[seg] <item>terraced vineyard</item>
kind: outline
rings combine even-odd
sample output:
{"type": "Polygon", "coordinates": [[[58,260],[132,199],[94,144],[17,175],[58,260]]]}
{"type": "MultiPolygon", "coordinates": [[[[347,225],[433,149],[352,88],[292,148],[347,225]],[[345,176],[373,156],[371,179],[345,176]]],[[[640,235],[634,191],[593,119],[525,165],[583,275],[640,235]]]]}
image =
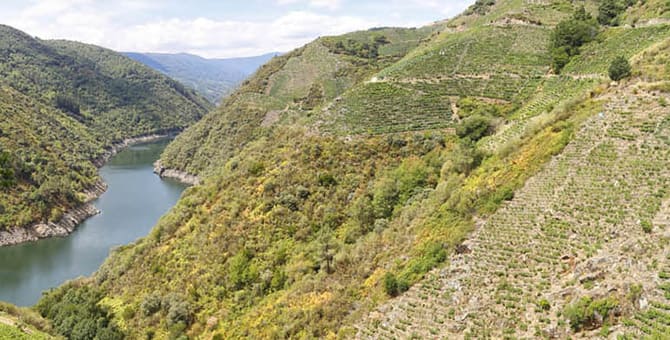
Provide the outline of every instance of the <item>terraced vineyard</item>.
{"type": "Polygon", "coordinates": [[[337,116],[327,125],[322,129],[326,131],[337,131],[355,134],[363,133],[374,134],[418,130],[426,130],[446,127],[451,124],[451,102],[447,95],[432,93],[424,93],[405,87],[388,83],[368,83],[358,87],[357,91],[351,93],[344,101],[346,105],[336,104],[333,110],[337,112],[337,116]],[[418,115],[408,115],[409,112],[416,112],[418,115]]]}
{"type": "Polygon", "coordinates": [[[574,79],[564,76],[546,78],[540,86],[536,95],[531,98],[518,110],[513,114],[508,123],[500,127],[498,133],[482,140],[481,142],[482,148],[488,151],[493,151],[500,150],[509,144],[522,137],[535,126],[540,125],[543,120],[556,109],[561,109],[561,104],[580,99],[588,89],[593,87],[599,83],[599,79],[574,79]]]}
{"type": "MultiPolygon", "coordinates": [[[[563,337],[571,335],[569,321],[561,313],[565,306],[583,297],[616,301],[616,314],[635,316],[631,319],[600,331],[603,336],[628,334],[633,337],[668,334],[668,287],[670,267],[667,224],[670,187],[670,150],[663,136],[667,133],[668,111],[660,104],[670,96],[659,93],[616,89],[598,101],[605,103],[603,112],[589,118],[566,149],[516,193],[514,199],[480,225],[446,268],[435,270],[404,295],[380,307],[358,326],[360,338],[510,338],[563,337]],[[643,227],[649,220],[655,226],[648,234],[643,227]]],[[[584,330],[579,336],[592,337],[598,334],[584,330]]]]}
{"type": "Polygon", "coordinates": [[[429,48],[416,53],[380,73],[380,77],[395,79],[418,78],[434,78],[438,75],[447,76],[458,74],[479,74],[484,72],[501,76],[508,74],[525,76],[543,74],[549,69],[550,60],[547,53],[548,40],[550,32],[550,28],[542,27],[515,25],[511,25],[507,27],[498,27],[490,26],[473,29],[462,32],[445,34],[429,48]]]}
{"type": "Polygon", "coordinates": [[[620,55],[630,58],[636,53],[654,44],[666,37],[670,31],[670,25],[663,24],[648,27],[636,28],[613,28],[601,34],[599,41],[592,44],[587,45],[579,56],[564,68],[563,74],[600,74],[605,77],[610,63],[615,57],[620,55]]]}

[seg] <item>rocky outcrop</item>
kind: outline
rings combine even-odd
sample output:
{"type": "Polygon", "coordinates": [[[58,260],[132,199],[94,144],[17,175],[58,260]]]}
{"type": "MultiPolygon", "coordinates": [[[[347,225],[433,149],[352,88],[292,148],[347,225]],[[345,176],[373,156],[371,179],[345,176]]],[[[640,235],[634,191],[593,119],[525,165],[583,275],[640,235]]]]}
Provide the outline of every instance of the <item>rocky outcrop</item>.
{"type": "Polygon", "coordinates": [[[100,212],[91,202],[105,192],[107,187],[105,183],[100,181],[91,188],[85,192],[86,201],[82,206],[71,209],[64,214],[58,222],[37,223],[25,228],[17,228],[0,231],[0,246],[14,245],[20,243],[29,242],[51,237],[63,237],[68,235],[73,232],[78,225],[90,217],[94,216],[100,212]]]}
{"type": "MultiPolygon", "coordinates": [[[[52,237],[63,237],[68,235],[73,232],[80,223],[101,212],[90,202],[96,199],[106,191],[107,186],[103,181],[98,181],[95,185],[84,192],[85,199],[83,205],[68,210],[58,222],[46,222],[36,223],[30,226],[10,229],[10,230],[0,230],[0,246],[14,245],[20,243],[36,241],[40,239],[52,237]]],[[[169,137],[179,132],[179,130],[171,130],[163,134],[155,134],[125,139],[121,142],[115,143],[110,147],[99,157],[92,162],[99,168],[102,167],[107,161],[121,150],[133,144],[145,143],[169,137]]],[[[175,176],[164,176],[178,179],[186,183],[196,184],[200,181],[192,175],[195,179],[185,176],[183,180],[176,174],[172,174],[175,176]]]]}
{"type": "Polygon", "coordinates": [[[200,185],[200,179],[199,177],[180,170],[164,168],[161,164],[159,160],[154,163],[154,173],[163,178],[170,178],[189,185],[200,185]]]}

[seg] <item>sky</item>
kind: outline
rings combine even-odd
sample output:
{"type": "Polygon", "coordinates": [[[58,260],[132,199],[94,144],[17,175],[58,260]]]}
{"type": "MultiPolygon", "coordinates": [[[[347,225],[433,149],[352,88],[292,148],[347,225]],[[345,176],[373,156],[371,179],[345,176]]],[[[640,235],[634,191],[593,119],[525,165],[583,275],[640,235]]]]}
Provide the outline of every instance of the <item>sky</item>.
{"type": "Polygon", "coordinates": [[[457,15],[470,5],[474,0],[243,0],[51,0],[2,0],[0,4],[0,23],[12,26],[43,39],[65,39],[100,45],[117,51],[132,52],[190,53],[210,58],[223,58],[251,56],[272,52],[286,52],[298,47],[320,36],[341,34],[352,31],[383,26],[417,27],[457,15]]]}

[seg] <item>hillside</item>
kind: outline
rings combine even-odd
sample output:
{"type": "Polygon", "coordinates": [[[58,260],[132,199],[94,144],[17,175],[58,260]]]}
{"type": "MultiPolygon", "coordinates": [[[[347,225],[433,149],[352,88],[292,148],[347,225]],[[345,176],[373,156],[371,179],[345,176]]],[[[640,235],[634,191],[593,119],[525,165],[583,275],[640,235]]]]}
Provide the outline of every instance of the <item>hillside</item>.
{"type": "Polygon", "coordinates": [[[324,37],[294,51],[275,58],[261,67],[253,77],[244,82],[242,86],[201,122],[178,137],[175,143],[170,144],[161,159],[165,167],[198,175],[209,169],[215,169],[224,165],[233,153],[263,133],[264,127],[270,127],[280,121],[292,122],[298,119],[308,118],[312,112],[318,112],[318,108],[342,95],[349,88],[396,61],[440,28],[439,24],[419,29],[386,28],[363,32],[357,32],[337,37],[324,37]],[[374,40],[383,36],[384,40],[374,40]]]}
{"type": "Polygon", "coordinates": [[[194,90],[212,103],[219,103],[223,97],[229,94],[262,65],[279,53],[271,53],[259,56],[242,58],[214,59],[208,59],[189,54],[140,53],[124,52],[125,56],[142,63],[176,80],[194,90]]]}
{"type": "Polygon", "coordinates": [[[130,338],[411,338],[594,338],[655,338],[668,334],[668,172],[668,71],[670,28],[662,19],[634,27],[616,24],[650,17],[651,1],[618,8],[619,13],[605,13],[596,1],[478,1],[460,17],[418,29],[381,28],[319,39],[269,62],[211,113],[179,136],[164,152],[161,165],[201,176],[201,185],[188,189],[176,207],[160,220],[149,236],[115,251],[92,279],[58,288],[39,303],[38,310],[61,328],[72,314],[58,306],[72,297],[96,291],[82,303],[108,311],[107,320],[130,338]],[[610,64],[619,57],[632,64],[632,72],[611,83],[610,64]]]}
{"type": "Polygon", "coordinates": [[[95,165],[108,154],[114,144],[133,137],[163,133],[185,128],[203,116],[210,107],[206,100],[172,80],[112,51],[95,46],[65,41],[45,41],[33,38],[8,26],[0,26],[0,103],[2,119],[0,123],[0,173],[2,177],[0,188],[0,244],[13,243],[35,238],[54,233],[59,234],[64,230],[73,227],[71,220],[79,220],[93,213],[92,207],[80,206],[103,190],[95,165]],[[27,235],[22,228],[38,223],[42,228],[28,230],[27,235]]]}
{"type": "Polygon", "coordinates": [[[49,340],[62,339],[62,337],[56,335],[48,321],[39,316],[36,312],[31,310],[15,307],[4,303],[0,303],[0,339],[25,340],[49,340]]]}

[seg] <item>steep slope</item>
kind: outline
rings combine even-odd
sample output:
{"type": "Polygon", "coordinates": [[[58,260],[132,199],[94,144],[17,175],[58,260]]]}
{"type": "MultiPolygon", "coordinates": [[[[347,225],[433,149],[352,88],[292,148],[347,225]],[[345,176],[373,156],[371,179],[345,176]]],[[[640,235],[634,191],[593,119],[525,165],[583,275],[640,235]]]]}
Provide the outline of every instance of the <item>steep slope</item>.
{"type": "Polygon", "coordinates": [[[279,53],[271,53],[259,56],[243,58],[215,59],[208,59],[189,54],[139,53],[125,52],[124,55],[167,75],[199,93],[213,103],[219,103],[223,97],[229,94],[262,65],[279,53]]]}
{"type": "Polygon", "coordinates": [[[4,303],[0,303],[0,339],[25,340],[33,339],[36,340],[43,340],[62,339],[62,337],[53,335],[54,333],[48,321],[42,318],[34,311],[15,307],[4,303]]]}
{"type": "Polygon", "coordinates": [[[0,67],[0,74],[3,78],[3,82],[26,95],[57,107],[94,129],[108,143],[139,135],[175,128],[182,128],[198,120],[209,107],[208,103],[187,90],[180,84],[112,51],[90,45],[64,41],[40,41],[7,26],[1,26],[0,31],[2,35],[0,51],[4,57],[0,67]]]}
{"type": "MultiPolygon", "coordinates": [[[[636,27],[597,26],[592,37],[557,75],[553,73],[549,43],[557,22],[588,14],[578,11],[582,4],[595,13],[596,1],[479,1],[461,17],[421,29],[379,29],[319,39],[264,66],[216,110],[176,139],[161,158],[164,166],[200,175],[203,184],[188,190],[174,210],[163,218],[148,237],[116,251],[86,286],[103,290],[104,298],[91,302],[109,309],[112,321],[130,337],[176,338],[183,335],[206,338],[424,338],[594,336],[593,328],[607,336],[664,333],[667,271],[659,249],[667,243],[654,227],[667,221],[667,171],[665,78],[653,79],[668,56],[663,47],[670,37],[670,26],[659,24],[636,27]],[[618,55],[636,61],[634,78],[610,87],[607,72],[611,60],[618,55]],[[631,267],[622,266],[617,259],[632,258],[631,267]],[[639,287],[628,284],[639,279],[650,282],[639,287]]],[[[47,308],[58,301],[59,292],[45,298],[47,308]]],[[[640,11],[642,3],[630,8],[624,17],[640,11]]],[[[81,287],[65,287],[75,295],[81,287]]]]}
{"type": "Polygon", "coordinates": [[[663,245],[667,236],[666,212],[659,210],[667,199],[670,186],[669,159],[664,124],[668,119],[668,111],[658,103],[668,100],[667,93],[650,90],[642,78],[610,89],[577,110],[589,110],[591,115],[562,154],[556,157],[536,176],[514,195],[514,199],[484,221],[462,246],[462,253],[452,258],[448,266],[430,273],[424,280],[401,297],[381,307],[360,325],[359,337],[369,338],[406,337],[515,337],[530,338],[534,337],[565,338],[575,335],[571,329],[584,332],[579,336],[590,337],[630,334],[634,338],[668,335],[665,307],[668,301],[662,296],[664,267],[653,263],[666,257],[667,251],[663,245]],[[585,297],[593,301],[576,312],[569,310],[585,297]],[[585,308],[597,308],[596,304],[603,306],[598,321],[585,308]],[[621,315],[636,318],[618,325],[621,315]],[[655,229],[645,232],[643,224],[652,222],[655,229]],[[610,327],[595,331],[604,322],[610,327]],[[649,306],[649,300],[654,300],[654,307],[649,306]]]}
{"type": "Polygon", "coordinates": [[[170,79],[114,52],[99,47],[72,42],[38,40],[10,27],[0,25],[0,101],[2,120],[0,124],[0,168],[3,183],[0,187],[0,244],[14,243],[49,236],[66,234],[72,230],[77,222],[96,212],[92,206],[80,206],[105,189],[99,180],[95,166],[108,155],[114,145],[130,138],[182,129],[198,120],[210,106],[207,101],[170,79]]]}
{"type": "Polygon", "coordinates": [[[375,72],[397,60],[435,31],[440,29],[439,24],[419,29],[401,29],[389,28],[353,33],[338,37],[322,38],[294,51],[275,58],[265,65],[237,91],[224,101],[221,106],[179,137],[166,150],[161,159],[163,166],[199,175],[204,171],[222,166],[234,152],[261,134],[263,129],[283,121],[290,123],[298,119],[303,119],[318,107],[336,98],[353,85],[362,81],[375,72]]]}

